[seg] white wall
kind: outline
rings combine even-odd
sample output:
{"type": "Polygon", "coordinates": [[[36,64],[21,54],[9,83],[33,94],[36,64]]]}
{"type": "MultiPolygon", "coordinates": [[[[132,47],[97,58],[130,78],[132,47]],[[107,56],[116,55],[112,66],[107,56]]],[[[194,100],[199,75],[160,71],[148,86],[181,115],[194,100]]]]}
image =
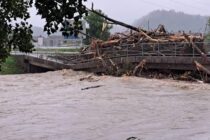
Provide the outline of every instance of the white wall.
{"type": "Polygon", "coordinates": [[[43,46],[44,42],[44,38],[43,37],[39,37],[38,40],[38,44],[39,46],[43,46]]]}

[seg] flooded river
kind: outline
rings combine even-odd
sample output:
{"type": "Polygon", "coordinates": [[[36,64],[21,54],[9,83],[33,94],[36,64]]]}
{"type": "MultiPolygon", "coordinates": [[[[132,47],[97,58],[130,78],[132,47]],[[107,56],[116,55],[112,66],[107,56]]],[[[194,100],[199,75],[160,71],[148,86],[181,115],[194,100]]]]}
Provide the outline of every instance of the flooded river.
{"type": "Polygon", "coordinates": [[[81,72],[64,71],[52,72],[41,74],[33,74],[6,76],[0,76],[0,140],[125,140],[130,137],[137,137],[142,140],[210,140],[210,86],[202,83],[192,83],[167,80],[146,79],[133,77],[124,77],[118,78],[105,76],[99,77],[95,76],[84,79],[89,75],[81,72]],[[98,88],[89,88],[94,86],[98,88]],[[81,90],[86,88],[88,90],[81,90]]]}

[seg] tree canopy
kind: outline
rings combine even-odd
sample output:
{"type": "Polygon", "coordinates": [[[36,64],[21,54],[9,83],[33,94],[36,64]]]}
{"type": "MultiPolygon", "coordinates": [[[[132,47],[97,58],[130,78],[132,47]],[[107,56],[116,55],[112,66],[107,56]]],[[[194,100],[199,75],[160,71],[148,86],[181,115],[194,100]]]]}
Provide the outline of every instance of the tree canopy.
{"type": "Polygon", "coordinates": [[[67,35],[72,33],[77,32],[77,29],[82,29],[80,19],[84,15],[82,14],[87,14],[86,8],[83,4],[84,0],[1,0],[0,3],[0,67],[2,62],[4,62],[8,55],[9,55],[12,48],[17,48],[23,52],[32,52],[33,48],[32,39],[32,29],[31,31],[32,26],[27,21],[30,17],[29,8],[35,6],[38,11],[37,15],[41,15],[42,18],[46,20],[46,25],[45,23],[44,30],[49,34],[53,33],[59,30],[60,31],[67,35]],[[68,21],[70,19],[75,19],[74,25],[70,25],[68,21]],[[65,28],[67,24],[69,28],[65,28]]]}
{"type": "Polygon", "coordinates": [[[1,0],[0,3],[0,64],[4,61],[9,54],[12,47],[16,48],[18,47],[20,51],[27,52],[31,52],[33,47],[32,42],[31,44],[32,34],[31,25],[28,24],[27,20],[30,16],[28,12],[28,8],[32,6],[32,1],[14,0],[1,0]]]}
{"type": "MultiPolygon", "coordinates": [[[[107,40],[108,39],[110,35],[110,31],[112,28],[112,26],[107,24],[106,20],[102,17],[97,14],[93,13],[94,12],[89,12],[88,16],[85,17],[85,19],[89,25],[89,28],[87,30],[88,35],[91,37],[103,40],[107,40]]],[[[105,15],[101,10],[96,10],[97,12],[102,14],[105,15]]],[[[87,38],[87,43],[90,43],[90,38],[87,38]]]]}
{"type": "Polygon", "coordinates": [[[207,28],[205,29],[207,29],[205,35],[206,33],[205,37],[205,41],[210,42],[210,17],[207,24],[207,28]]]}

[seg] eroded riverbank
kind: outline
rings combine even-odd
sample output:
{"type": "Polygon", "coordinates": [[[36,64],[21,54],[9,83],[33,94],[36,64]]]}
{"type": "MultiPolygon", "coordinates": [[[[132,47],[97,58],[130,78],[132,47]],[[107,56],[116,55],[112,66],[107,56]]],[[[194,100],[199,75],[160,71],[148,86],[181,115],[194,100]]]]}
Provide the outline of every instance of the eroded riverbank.
{"type": "Polygon", "coordinates": [[[0,76],[0,126],[0,140],[29,140],[27,139],[38,140],[42,139],[45,140],[93,140],[97,139],[104,140],[126,140],[126,138],[133,136],[138,137],[144,140],[152,140],[156,139],[161,140],[165,139],[176,140],[186,140],[190,139],[203,140],[210,139],[210,84],[183,82],[168,80],[164,80],[146,79],[134,77],[124,77],[118,78],[105,76],[99,77],[93,76],[91,80],[80,80],[90,74],[79,72],[65,71],[51,72],[40,74],[33,74],[4,76],[0,76]],[[88,87],[96,86],[99,85],[102,87],[86,90],[81,90],[88,87]]]}

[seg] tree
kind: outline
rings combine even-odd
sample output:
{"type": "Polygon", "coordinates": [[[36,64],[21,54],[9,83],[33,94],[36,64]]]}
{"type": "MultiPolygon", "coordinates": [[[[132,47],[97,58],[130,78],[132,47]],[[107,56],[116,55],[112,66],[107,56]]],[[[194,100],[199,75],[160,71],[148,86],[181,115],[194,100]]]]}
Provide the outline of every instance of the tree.
{"type": "MultiPolygon", "coordinates": [[[[205,42],[208,42],[206,43],[210,44],[209,41],[210,43],[210,17],[207,24],[207,31],[205,37],[205,42]]],[[[207,50],[209,53],[210,51],[210,47],[208,47],[207,50]]],[[[208,46],[210,45],[207,45],[207,47],[208,46]]]]}
{"type": "MultiPolygon", "coordinates": [[[[109,38],[110,34],[110,30],[111,30],[113,26],[109,25],[108,26],[106,20],[102,17],[92,12],[89,12],[88,16],[85,17],[85,19],[89,25],[89,29],[87,29],[87,32],[90,37],[92,37],[103,40],[107,40],[109,38]]],[[[100,10],[95,10],[98,12],[104,15],[104,13],[100,10]]],[[[87,37],[87,43],[90,43],[90,38],[87,37]]]]}
{"type": "Polygon", "coordinates": [[[46,23],[44,27],[44,31],[47,31],[48,34],[54,33],[59,30],[63,32],[64,35],[70,35],[74,33],[77,34],[79,29],[80,31],[82,28],[82,24],[80,20],[83,16],[85,14],[87,15],[88,13],[85,6],[84,7],[83,2],[87,0],[37,0],[35,2],[35,7],[37,8],[38,12],[37,14],[41,15],[42,18],[46,20],[46,23]],[[69,23],[69,19],[73,19],[75,20],[74,25],[72,25],[69,23]]]}
{"type": "Polygon", "coordinates": [[[32,1],[14,0],[1,0],[0,3],[0,65],[1,67],[1,63],[5,61],[6,57],[8,56],[10,52],[12,47],[16,48],[18,47],[20,51],[27,52],[31,52],[33,47],[32,42],[31,44],[32,34],[31,25],[29,25],[26,21],[30,16],[28,12],[28,8],[32,6],[32,1]],[[18,24],[17,20],[19,20],[18,24]]]}
{"type": "Polygon", "coordinates": [[[207,24],[207,30],[208,28],[207,33],[205,39],[207,42],[210,42],[210,17],[207,24]]]}
{"type": "Polygon", "coordinates": [[[31,25],[26,21],[30,18],[30,14],[28,9],[34,5],[37,8],[38,12],[37,14],[41,15],[42,18],[46,20],[46,25],[45,23],[44,30],[49,34],[53,33],[57,31],[62,31],[66,35],[75,33],[76,35],[78,29],[82,28],[81,24],[80,19],[84,14],[88,14],[86,8],[83,4],[84,0],[1,0],[0,3],[0,67],[10,53],[12,48],[17,48],[23,52],[32,52],[33,48],[32,39],[32,33],[33,33],[31,29],[32,25],[31,25]],[[74,25],[70,25],[67,19],[72,19],[73,17],[75,21],[74,25]],[[67,25],[69,25],[68,28],[63,28],[67,25]]]}

